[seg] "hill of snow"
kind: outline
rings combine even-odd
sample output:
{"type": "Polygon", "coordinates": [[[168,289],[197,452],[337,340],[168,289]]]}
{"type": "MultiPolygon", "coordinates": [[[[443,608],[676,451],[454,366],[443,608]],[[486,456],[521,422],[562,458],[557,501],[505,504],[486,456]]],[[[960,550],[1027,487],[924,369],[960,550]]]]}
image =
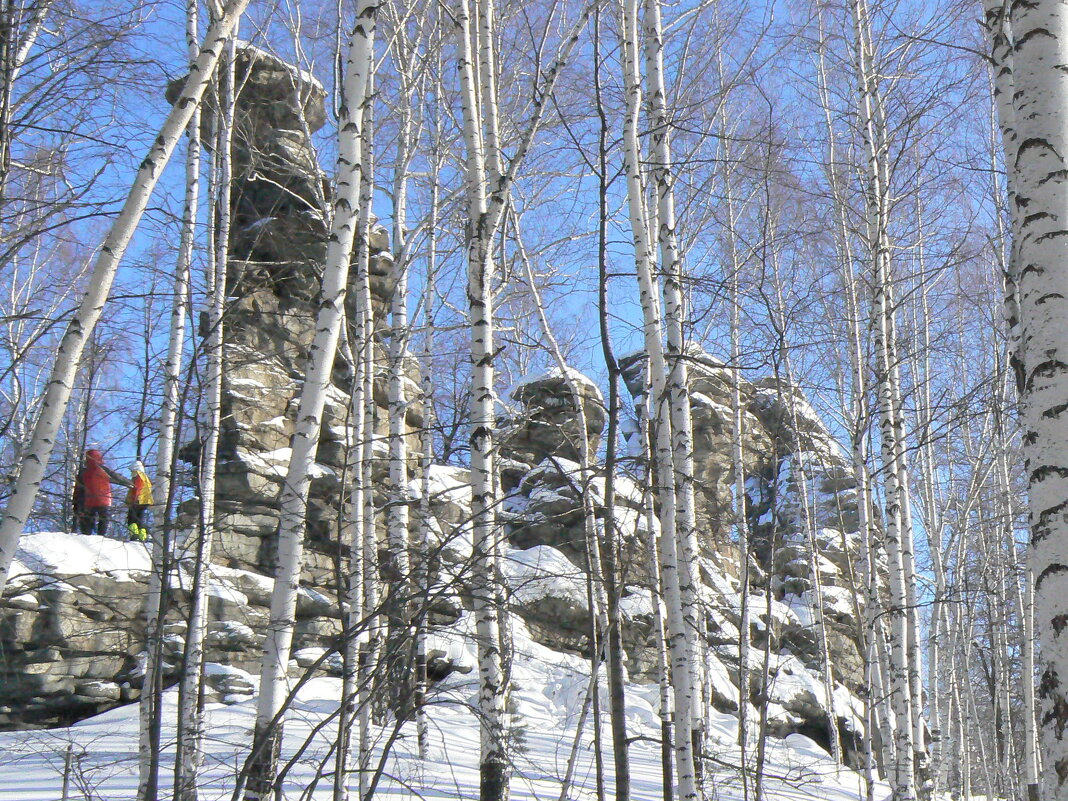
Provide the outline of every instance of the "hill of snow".
{"type": "MultiPolygon", "coordinates": [[[[0,801],[56,801],[61,798],[64,765],[70,753],[69,798],[117,801],[134,798],[137,781],[137,706],[124,706],[62,729],[0,733],[0,801]]],[[[512,674],[517,745],[513,764],[512,797],[516,801],[558,799],[589,679],[588,663],[578,657],[557,653],[534,642],[521,622],[515,621],[516,658],[512,674]]],[[[478,722],[472,710],[476,689],[475,671],[453,674],[436,687],[430,717],[432,745],[428,761],[418,760],[414,724],[405,724],[393,744],[376,799],[475,799],[478,794],[478,722]]],[[[332,726],[314,735],[315,727],[335,710],[340,680],[315,677],[303,689],[287,717],[284,761],[310,742],[289,769],[285,789],[287,799],[330,799],[330,778],[315,776],[328,773],[333,764],[328,755],[332,726]]],[[[804,736],[792,735],[783,740],[769,739],[765,784],[769,800],[816,799],[835,801],[864,798],[863,780],[857,773],[835,766],[824,751],[804,736]]],[[[255,697],[233,704],[207,705],[208,759],[204,772],[203,797],[206,801],[231,797],[236,768],[248,751],[255,714],[255,697]]],[[[638,738],[631,747],[633,801],[660,801],[663,797],[660,773],[659,720],[656,714],[657,688],[652,685],[629,685],[627,699],[630,732],[638,738]]],[[[712,712],[709,746],[715,756],[707,783],[709,796],[725,801],[743,798],[735,739],[737,720],[733,716],[712,712]]],[[[581,737],[571,799],[596,799],[593,734],[588,723],[581,737]]],[[[162,781],[164,794],[170,786],[169,765],[173,759],[176,692],[166,693],[162,781]]],[[[461,663],[474,664],[475,648],[468,625],[459,625],[450,648],[461,663]]],[[[610,747],[604,722],[604,761],[609,795],[613,785],[610,747]]],[[[391,721],[376,729],[376,760],[394,728],[391,721]]],[[[875,798],[888,798],[889,788],[879,783],[875,798]]]]}

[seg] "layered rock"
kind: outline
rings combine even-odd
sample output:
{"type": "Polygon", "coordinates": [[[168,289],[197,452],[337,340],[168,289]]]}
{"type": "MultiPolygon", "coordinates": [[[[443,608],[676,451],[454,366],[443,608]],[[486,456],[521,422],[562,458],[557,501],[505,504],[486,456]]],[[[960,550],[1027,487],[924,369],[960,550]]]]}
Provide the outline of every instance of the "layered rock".
{"type": "MultiPolygon", "coordinates": [[[[825,619],[826,641],[834,664],[835,712],[846,752],[854,748],[859,730],[863,665],[858,644],[857,614],[860,609],[852,572],[858,549],[856,495],[849,461],[798,389],[781,382],[740,380],[743,463],[751,546],[751,665],[763,664],[762,647],[770,646],[772,726],[778,733],[803,732],[826,742],[829,729],[821,647],[814,606],[818,598],[825,619]],[[811,576],[810,543],[815,542],[818,577],[811,576]]],[[[755,679],[746,694],[739,691],[737,669],[741,619],[739,555],[734,534],[733,378],[729,367],[694,348],[688,352],[689,396],[694,426],[694,462],[702,602],[705,608],[713,702],[723,710],[736,709],[743,696],[754,702],[761,688],[755,679]]],[[[505,513],[511,545],[543,558],[547,547],[567,558],[574,575],[585,576],[586,559],[579,465],[561,456],[561,433],[537,441],[546,417],[571,434],[581,430],[579,402],[570,386],[587,386],[552,375],[522,383],[511,397],[519,406],[507,424],[502,453],[507,466],[505,513]]],[[[616,475],[616,518],[624,549],[624,642],[632,678],[654,681],[657,662],[654,645],[644,494],[635,476],[616,475]]],[[[514,605],[535,637],[551,647],[582,651],[588,644],[588,604],[584,585],[559,581],[542,587],[542,601],[514,605]]],[[[644,357],[638,353],[621,361],[628,386],[639,404],[645,388],[644,357]]],[[[602,516],[604,476],[598,473],[589,489],[602,516]]],[[[589,432],[594,453],[603,412],[589,432]]],[[[567,572],[558,561],[553,568],[558,576],[567,572]]]]}
{"type": "MultiPolygon", "coordinates": [[[[304,363],[310,346],[326,239],[327,184],[309,138],[325,122],[324,91],[314,79],[262,51],[245,46],[239,50],[232,235],[227,273],[228,306],[224,326],[224,389],[214,558],[209,581],[208,681],[215,700],[241,700],[251,693],[268,612],[281,484],[287,465],[304,363]]],[[[761,647],[770,647],[769,716],[775,731],[827,736],[828,713],[837,717],[848,747],[859,726],[862,664],[856,638],[858,607],[851,568],[858,548],[856,495],[849,461],[799,391],[782,382],[741,380],[743,462],[753,573],[751,665],[762,664],[761,647]],[[823,697],[822,665],[812,606],[821,601],[835,670],[833,713],[823,697]],[[817,545],[815,576],[808,547],[817,545]]],[[[0,726],[59,724],[132,699],[140,689],[141,611],[148,566],[143,546],[59,534],[28,536],[18,556],[20,566],[0,607],[0,726]],[[47,558],[74,548],[84,551],[81,561],[47,558]]],[[[537,641],[559,651],[589,653],[590,614],[583,492],[590,492],[602,527],[606,475],[598,464],[584,487],[581,453],[598,454],[606,414],[597,385],[581,374],[552,371],[519,383],[510,394],[516,409],[499,420],[505,545],[501,568],[508,606],[537,641]]],[[[739,555],[735,538],[732,371],[705,353],[688,351],[700,549],[697,571],[707,630],[706,668],[714,703],[725,711],[756,700],[757,686],[738,688],[739,555]]],[[[350,488],[345,469],[353,438],[348,422],[353,372],[343,352],[335,363],[313,477],[301,595],[297,613],[293,669],[336,670],[340,625],[333,588],[341,510],[350,488]]],[[[653,680],[658,662],[654,637],[654,595],[642,465],[634,460],[614,476],[616,525],[622,546],[624,647],[632,680],[653,680]]],[[[463,467],[434,466],[427,476],[432,559],[430,620],[439,633],[450,631],[472,606],[469,477],[463,467]]],[[[376,227],[369,240],[376,331],[373,429],[382,438],[386,428],[385,318],[392,290],[387,231],[376,227]]],[[[174,675],[184,646],[183,607],[188,576],[173,574],[176,605],[166,620],[167,670],[174,675]]],[[[623,360],[624,376],[635,399],[644,391],[644,360],[640,354],[623,360]]],[[[406,424],[412,452],[418,452],[422,410],[415,398],[407,405],[406,424]]],[[[454,669],[447,647],[433,653],[435,676],[454,669]]],[[[376,465],[377,502],[386,501],[383,464],[376,465]]],[[[425,485],[411,468],[410,493],[416,497],[425,485]]],[[[415,362],[405,366],[411,386],[419,384],[415,362]]],[[[197,442],[184,451],[195,462],[197,442]]]]}
{"type": "MultiPolygon", "coordinates": [[[[310,136],[325,124],[325,91],[314,78],[259,49],[246,45],[239,48],[235,67],[237,87],[233,156],[232,225],[227,276],[228,301],[224,319],[222,425],[217,473],[217,536],[214,559],[227,566],[270,573],[274,565],[279,494],[288,464],[301,383],[314,328],[317,297],[326,250],[329,183],[320,169],[310,136]]],[[[340,509],[348,490],[345,466],[354,443],[350,420],[353,370],[344,347],[340,349],[327,397],[310,494],[304,578],[315,585],[332,585],[336,559],[340,509]]],[[[372,301],[377,337],[375,345],[374,432],[377,437],[386,433],[386,321],[393,286],[388,231],[375,225],[369,241],[372,301]]],[[[422,416],[420,403],[414,392],[405,414],[410,446],[417,453],[422,416]]],[[[410,386],[418,386],[418,368],[413,359],[405,366],[410,386]]],[[[349,291],[349,322],[355,325],[355,291],[349,291]]],[[[185,452],[196,459],[196,443],[185,452]]]]}

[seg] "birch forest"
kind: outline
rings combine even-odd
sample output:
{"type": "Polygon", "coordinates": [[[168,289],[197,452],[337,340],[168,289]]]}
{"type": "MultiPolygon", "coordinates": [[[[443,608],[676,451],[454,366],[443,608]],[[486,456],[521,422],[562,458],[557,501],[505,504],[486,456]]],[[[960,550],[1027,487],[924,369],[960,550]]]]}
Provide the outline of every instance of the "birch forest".
{"type": "Polygon", "coordinates": [[[358,801],[414,799],[500,801],[1068,801],[1068,4],[1048,0],[0,0],[0,801],[358,801]]]}

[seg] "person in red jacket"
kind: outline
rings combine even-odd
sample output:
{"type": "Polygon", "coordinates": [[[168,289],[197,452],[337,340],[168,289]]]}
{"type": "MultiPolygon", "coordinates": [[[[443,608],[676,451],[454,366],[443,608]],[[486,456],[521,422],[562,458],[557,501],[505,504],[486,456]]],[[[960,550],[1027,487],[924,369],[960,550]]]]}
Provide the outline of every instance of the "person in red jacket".
{"type": "Polygon", "coordinates": [[[85,455],[85,464],[76,479],[73,496],[74,514],[81,534],[90,535],[95,529],[98,536],[106,536],[108,522],[108,512],[112,499],[111,483],[113,479],[122,484],[128,483],[105,466],[101,452],[95,449],[88,449],[85,455]]]}

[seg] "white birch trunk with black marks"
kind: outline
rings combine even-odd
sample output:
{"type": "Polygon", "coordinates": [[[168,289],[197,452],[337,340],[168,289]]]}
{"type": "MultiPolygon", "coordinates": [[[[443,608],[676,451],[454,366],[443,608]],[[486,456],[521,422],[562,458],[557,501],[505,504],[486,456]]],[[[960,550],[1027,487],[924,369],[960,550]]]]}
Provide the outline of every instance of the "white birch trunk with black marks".
{"type": "MultiPolygon", "coordinates": [[[[676,546],[684,644],[673,660],[673,672],[678,683],[680,674],[703,662],[700,651],[703,628],[698,585],[695,576],[699,572],[694,474],[693,428],[689,394],[685,341],[685,314],[682,259],[676,233],[674,175],[664,62],[664,44],[659,0],[645,0],[644,28],[651,131],[652,174],[656,198],[656,239],[659,247],[660,271],[663,276],[664,324],[666,331],[667,402],[670,408],[672,464],[676,502],[676,546]],[[684,657],[687,665],[679,664],[684,657]]],[[[703,700],[696,681],[692,677],[688,688],[680,682],[679,691],[688,692],[688,697],[676,700],[677,717],[687,713],[691,732],[690,755],[676,753],[681,789],[686,788],[681,780],[685,765],[691,763],[699,778],[704,729],[703,700]]]]}
{"type": "Polygon", "coordinates": [[[639,28],[637,0],[628,0],[624,3],[622,33],[624,87],[626,102],[623,143],[629,213],[640,300],[643,316],[643,337],[646,354],[646,391],[649,395],[652,453],[656,479],[661,532],[659,540],[662,582],[667,612],[667,639],[671,660],[674,706],[674,742],[678,792],[682,799],[692,799],[698,796],[692,733],[696,684],[682,594],[677,533],[678,511],[672,436],[672,425],[658,288],[654,278],[654,256],[645,204],[638,125],[642,96],[639,62],[639,28]]]}
{"type": "Polygon", "coordinates": [[[234,116],[234,71],[235,39],[231,37],[223,60],[218,69],[217,94],[219,99],[212,185],[213,252],[209,265],[208,288],[207,335],[204,348],[207,362],[206,431],[201,440],[199,459],[199,516],[196,534],[190,543],[192,554],[185,553],[182,572],[191,577],[190,605],[179,697],[178,751],[175,770],[175,796],[178,801],[196,801],[199,797],[199,776],[204,759],[204,729],[202,692],[204,657],[208,609],[208,578],[215,531],[215,487],[222,414],[224,323],[223,319],[226,297],[226,269],[231,219],[232,156],[231,151],[234,116]]]}
{"type": "Polygon", "coordinates": [[[1053,800],[1068,796],[1068,427],[1065,416],[1068,411],[1068,290],[1068,131],[1068,7],[1054,0],[1040,0],[1011,6],[1013,102],[1016,151],[1007,169],[1013,177],[1016,274],[1018,278],[1023,357],[1023,399],[1024,445],[1029,491],[1035,626],[1040,646],[1038,697],[1042,774],[1040,797],[1053,800]]]}
{"type": "Polygon", "coordinates": [[[486,193],[487,159],[484,143],[487,110],[479,105],[486,97],[471,40],[483,38],[473,31],[468,0],[460,0],[457,20],[462,40],[459,56],[466,156],[466,182],[468,213],[467,252],[467,296],[471,330],[470,347],[471,370],[470,445],[472,494],[473,588],[479,662],[480,790],[481,801],[496,801],[507,797],[508,777],[504,737],[504,676],[496,582],[500,533],[496,521],[497,496],[494,475],[494,342],[491,282],[494,274],[493,231],[487,229],[489,218],[486,193]]]}
{"type": "Polygon", "coordinates": [[[890,622],[889,689],[894,718],[893,734],[895,743],[891,782],[897,801],[913,801],[916,797],[913,715],[911,694],[905,550],[903,543],[904,504],[907,493],[900,470],[893,378],[896,366],[894,362],[890,260],[888,191],[885,134],[879,111],[878,85],[873,71],[869,21],[864,0],[854,0],[851,4],[854,25],[856,69],[859,87],[858,110],[861,133],[866,151],[864,194],[866,205],[866,239],[873,275],[872,325],[876,358],[877,407],[882,455],[882,475],[885,504],[883,541],[888,559],[889,605],[885,613],[890,622]]]}
{"type": "MultiPolygon", "coordinates": [[[[369,102],[365,109],[361,148],[364,168],[360,184],[360,237],[357,258],[359,304],[362,325],[361,350],[364,412],[364,433],[361,441],[360,486],[363,509],[362,516],[361,547],[364,621],[368,634],[361,646],[359,662],[359,738],[358,742],[359,798],[365,798],[370,775],[372,713],[382,708],[375,683],[385,644],[376,526],[376,510],[374,500],[373,469],[376,423],[376,405],[374,397],[375,365],[375,325],[373,315],[370,273],[370,241],[372,229],[372,211],[374,163],[374,152],[372,143],[374,122],[373,106],[369,102]]],[[[373,74],[369,77],[368,96],[374,96],[373,74]]]]}
{"type": "Polygon", "coordinates": [[[373,60],[375,24],[379,3],[374,0],[361,0],[346,56],[346,67],[338,127],[337,185],[313,343],[309,349],[308,366],[300,398],[289,466],[282,490],[276,573],[264,650],[253,747],[259,749],[246,790],[246,799],[258,801],[271,793],[281,741],[281,720],[275,721],[284,700],[307,518],[307,504],[312,470],[319,441],[326,390],[329,385],[344,314],[344,303],[359,211],[360,178],[362,174],[360,144],[363,113],[373,60]]]}
{"type": "MultiPolygon", "coordinates": [[[[199,197],[201,150],[201,108],[196,104],[186,134],[185,194],[182,225],[177,262],[175,270],[167,355],[163,368],[164,382],[156,462],[157,524],[151,539],[151,569],[145,606],[145,662],[141,696],[139,700],[139,801],[151,801],[158,792],[160,709],[157,705],[159,698],[162,645],[160,637],[160,612],[165,581],[169,575],[173,528],[172,511],[172,471],[175,458],[176,430],[179,413],[182,361],[185,345],[188,310],[188,295],[199,197]]],[[[198,19],[196,2],[189,2],[187,12],[187,43],[191,65],[195,61],[198,53],[198,19]]]]}
{"type": "Polygon", "coordinates": [[[185,131],[209,84],[226,42],[248,4],[248,0],[231,0],[225,6],[219,19],[209,28],[181,93],[139,169],[126,200],[102,245],[88,281],[88,289],[58,348],[31,441],[20,462],[18,475],[0,524],[0,593],[4,591],[19,540],[31,513],[67,407],[82,354],[103,310],[119,265],[164,168],[185,131]]]}

